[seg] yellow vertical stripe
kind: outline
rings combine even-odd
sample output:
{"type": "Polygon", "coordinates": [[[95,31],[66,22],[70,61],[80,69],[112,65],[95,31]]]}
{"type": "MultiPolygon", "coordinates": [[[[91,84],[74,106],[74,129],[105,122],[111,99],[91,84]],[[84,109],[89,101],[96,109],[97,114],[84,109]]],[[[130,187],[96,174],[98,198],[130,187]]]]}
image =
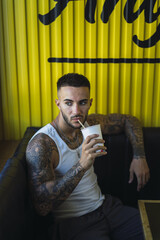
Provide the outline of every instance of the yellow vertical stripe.
{"type": "Polygon", "coordinates": [[[2,1],[0,1],[0,40],[0,74],[1,72],[0,81],[0,95],[1,113],[1,123],[0,125],[1,139],[9,139],[10,137],[11,128],[9,122],[9,118],[8,99],[7,88],[6,73],[5,54],[4,35],[4,29],[3,16],[2,5],[2,1]]]}
{"type": "MultiPolygon", "coordinates": [[[[120,86],[119,90],[120,94],[120,103],[119,101],[120,107],[120,112],[124,114],[129,114],[130,112],[130,100],[131,96],[130,92],[131,82],[131,64],[121,64],[120,67],[120,86]]],[[[132,26],[131,26],[128,24],[126,22],[123,16],[123,10],[127,1],[123,0],[122,3],[121,23],[120,46],[121,44],[120,50],[120,54],[121,58],[132,58],[132,38],[131,40],[132,32],[132,26]]]]}
{"type": "Polygon", "coordinates": [[[3,0],[2,3],[3,10],[3,14],[4,20],[3,18],[5,29],[4,34],[5,50],[5,54],[6,68],[7,66],[6,73],[7,90],[8,94],[8,109],[9,113],[10,137],[12,139],[18,139],[20,138],[20,134],[19,113],[19,105],[17,77],[17,65],[16,52],[15,45],[16,47],[15,36],[15,27],[14,23],[15,23],[14,19],[15,19],[14,13],[13,2],[12,0],[3,0]]]}
{"type": "MultiPolygon", "coordinates": [[[[29,94],[28,67],[28,58],[27,53],[26,24],[26,20],[25,1],[23,0],[17,0],[14,5],[15,13],[15,23],[16,41],[16,45],[17,65],[17,73],[18,85],[19,105],[20,129],[23,134],[26,129],[26,126],[30,126],[30,113],[29,94]]],[[[23,135],[22,133],[21,138],[23,135]]]]}
{"type": "MultiPolygon", "coordinates": [[[[62,58],[63,55],[62,54],[63,49],[62,48],[62,33],[61,29],[62,25],[62,16],[60,15],[57,19],[57,20],[52,23],[51,26],[51,56],[48,57],[62,58]]],[[[59,112],[59,110],[56,106],[55,104],[55,100],[57,97],[57,84],[56,86],[57,81],[63,74],[63,68],[62,63],[51,63],[52,84],[52,115],[55,119],[59,112]]],[[[56,4],[51,0],[50,1],[50,9],[52,9],[54,8],[56,4]]]]}
{"type": "MultiPolygon", "coordinates": [[[[73,1],[72,1],[68,3],[67,7],[63,10],[62,15],[62,41],[63,57],[66,58],[73,58],[74,56],[74,39],[73,28],[74,24],[73,11],[73,1]]],[[[63,74],[69,73],[70,72],[74,72],[74,64],[72,63],[64,63],[63,66],[63,74]]]]}
{"type": "MultiPolygon", "coordinates": [[[[0,139],[1,141],[4,137],[3,125],[2,114],[2,102],[0,97],[0,139]]],[[[0,88],[0,90],[1,90],[1,89],[0,88]]]]}
{"type": "MultiPolygon", "coordinates": [[[[100,114],[104,113],[106,114],[108,110],[108,64],[105,64],[105,66],[102,62],[101,64],[97,64],[97,113],[101,113],[100,114]]],[[[108,33],[109,29],[108,28],[108,24],[104,24],[101,19],[101,15],[103,7],[103,1],[98,1],[97,10],[97,25],[98,23],[97,32],[97,56],[99,59],[102,58],[108,58],[108,33]]]]}
{"type": "MultiPolygon", "coordinates": [[[[155,64],[155,69],[154,67],[155,72],[154,77],[153,94],[152,97],[153,95],[152,108],[152,125],[150,126],[159,127],[160,125],[160,66],[159,64],[155,64]]],[[[155,56],[157,59],[160,55],[160,42],[155,48],[155,56]]],[[[158,26],[160,23],[160,19],[158,19],[157,24],[158,26]]]]}
{"type": "Polygon", "coordinates": [[[38,13],[37,5],[37,1],[29,0],[27,0],[26,3],[27,24],[27,32],[28,52],[28,68],[29,72],[28,76],[29,82],[29,86],[30,106],[30,113],[31,125],[34,126],[40,126],[42,125],[41,118],[41,105],[40,84],[40,76],[39,71],[40,73],[39,60],[39,43],[38,38],[39,40],[38,34],[38,30],[37,11],[38,13]]]}
{"type": "MultiPolygon", "coordinates": [[[[144,124],[144,126],[150,126],[152,122],[152,115],[153,97],[153,86],[154,82],[155,66],[154,64],[144,64],[143,80],[142,97],[142,120],[144,124]]],[[[150,35],[151,36],[156,32],[157,24],[155,21],[152,25],[146,23],[144,26],[145,28],[145,33],[144,35],[145,39],[148,39],[150,35]]],[[[144,58],[154,58],[155,56],[155,47],[152,47],[152,48],[144,50],[144,58]]],[[[154,10],[157,11],[157,9],[154,10]]]]}
{"type": "MultiPolygon", "coordinates": [[[[155,79],[153,93],[153,100],[152,117],[152,125],[148,125],[148,126],[152,126],[156,127],[160,126],[160,69],[159,64],[156,64],[155,69],[155,79]]],[[[160,54],[160,49],[159,52],[160,54]]]]}
{"type": "MultiPolygon", "coordinates": [[[[84,15],[85,1],[74,1],[74,49],[75,55],[74,53],[75,58],[82,58],[82,60],[85,56],[85,17],[84,15]]],[[[75,63],[75,69],[74,69],[76,73],[84,74],[84,64],[75,63]]]]}
{"type": "MultiPolygon", "coordinates": [[[[48,56],[49,58],[51,52],[50,49],[50,25],[45,25],[40,22],[39,23],[39,50],[40,56],[40,73],[41,93],[41,99],[42,119],[42,125],[44,125],[51,121],[52,121],[52,101],[51,94],[52,90],[51,79],[51,66],[49,62],[48,61],[48,56]]],[[[49,6],[49,1],[39,0],[38,3],[38,11],[40,14],[44,14],[48,13],[50,9],[49,6]]]]}
{"type": "MultiPolygon", "coordinates": [[[[119,58],[120,56],[120,27],[121,29],[120,21],[117,20],[120,19],[121,19],[121,5],[118,3],[115,8],[115,9],[110,17],[111,20],[109,24],[109,32],[110,30],[109,37],[109,58],[119,58]]],[[[113,63],[115,64],[109,64],[109,92],[108,90],[109,112],[111,113],[115,112],[119,112],[119,78],[120,70],[120,66],[121,65],[113,63]]]]}
{"type": "MultiPolygon", "coordinates": [[[[131,109],[130,113],[135,116],[141,119],[141,107],[142,101],[141,103],[142,95],[142,90],[143,72],[143,64],[139,64],[135,63],[136,64],[132,64],[131,84],[131,109]]],[[[141,39],[144,39],[144,26],[140,23],[144,21],[142,13],[137,20],[133,23],[133,31],[132,35],[139,35],[137,36],[141,39]]],[[[133,42],[132,41],[133,46],[132,50],[132,57],[137,58],[142,58],[143,60],[143,48],[137,48],[137,45],[133,42]]]]}
{"type": "MultiPolygon", "coordinates": [[[[97,51],[96,47],[97,41],[97,28],[96,24],[92,24],[86,21],[85,28],[85,49],[85,58],[96,58],[97,56],[97,51]]],[[[92,113],[96,112],[96,91],[97,83],[96,81],[97,77],[97,73],[96,64],[87,64],[89,63],[85,64],[85,73],[86,77],[90,80],[91,86],[91,98],[93,98],[93,102],[92,106],[90,110],[90,113],[92,113]]],[[[97,9],[96,7],[95,15],[95,19],[97,22],[97,9]]]]}

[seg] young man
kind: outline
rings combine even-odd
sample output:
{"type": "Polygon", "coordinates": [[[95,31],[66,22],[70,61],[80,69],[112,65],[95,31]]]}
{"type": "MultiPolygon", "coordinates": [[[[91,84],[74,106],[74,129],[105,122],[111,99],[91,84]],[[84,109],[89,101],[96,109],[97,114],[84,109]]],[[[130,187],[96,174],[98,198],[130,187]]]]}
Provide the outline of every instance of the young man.
{"type": "Polygon", "coordinates": [[[137,189],[139,190],[145,185],[149,178],[149,171],[145,157],[143,142],[142,130],[138,119],[129,115],[115,114],[104,115],[94,114],[88,116],[88,112],[92,104],[92,99],[90,99],[90,84],[87,78],[82,75],[76,74],[67,74],[60,78],[57,83],[58,97],[56,104],[60,111],[59,114],[53,122],[40,129],[31,139],[26,150],[26,154],[29,172],[29,182],[34,205],[37,211],[41,215],[45,215],[53,211],[56,221],[56,230],[54,231],[60,235],[60,239],[70,240],[71,239],[79,240],[81,239],[86,240],[90,239],[94,240],[115,239],[119,240],[130,239],[143,239],[142,229],[138,210],[129,207],[123,206],[119,200],[108,195],[104,196],[101,192],[93,169],[93,164],[96,157],[108,154],[105,146],[94,146],[98,143],[104,143],[104,141],[96,138],[98,135],[93,134],[85,139],[84,141],[80,130],[81,126],[78,120],[85,124],[87,120],[88,125],[101,124],[102,133],[115,134],[125,131],[131,142],[133,149],[133,159],[130,168],[130,178],[129,182],[132,182],[134,174],[136,175],[138,184],[137,189]]]}

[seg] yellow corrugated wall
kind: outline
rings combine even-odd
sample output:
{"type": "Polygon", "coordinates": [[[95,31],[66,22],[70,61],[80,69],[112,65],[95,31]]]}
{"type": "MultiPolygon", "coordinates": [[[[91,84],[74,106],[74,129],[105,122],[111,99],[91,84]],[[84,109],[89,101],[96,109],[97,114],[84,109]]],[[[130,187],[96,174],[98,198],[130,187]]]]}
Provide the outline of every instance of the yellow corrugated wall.
{"type": "Polygon", "coordinates": [[[101,113],[105,114],[114,112],[131,114],[138,117],[142,122],[143,126],[160,126],[160,18],[159,13],[160,1],[144,0],[116,0],[112,1],[106,0],[66,0],[62,1],[46,0],[0,0],[0,139],[18,139],[22,137],[27,126],[42,126],[49,122],[59,113],[54,101],[56,97],[56,85],[57,79],[67,72],[77,72],[86,75],[89,79],[91,83],[91,96],[94,100],[90,113],[101,113]]]}

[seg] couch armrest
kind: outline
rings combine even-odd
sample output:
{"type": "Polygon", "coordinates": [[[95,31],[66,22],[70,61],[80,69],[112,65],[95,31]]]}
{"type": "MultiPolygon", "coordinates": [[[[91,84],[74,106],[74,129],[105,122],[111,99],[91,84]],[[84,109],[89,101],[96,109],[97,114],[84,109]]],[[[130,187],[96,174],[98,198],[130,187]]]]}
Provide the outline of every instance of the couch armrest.
{"type": "Polygon", "coordinates": [[[28,128],[25,133],[24,136],[16,150],[12,158],[8,159],[7,163],[6,163],[4,168],[0,174],[0,239],[7,240],[11,240],[15,239],[17,240],[28,239],[32,239],[33,233],[33,228],[32,224],[33,218],[33,214],[32,207],[29,200],[29,196],[27,182],[27,176],[26,178],[27,171],[25,157],[25,152],[27,144],[30,138],[37,129],[38,128],[32,129],[28,128]]]}

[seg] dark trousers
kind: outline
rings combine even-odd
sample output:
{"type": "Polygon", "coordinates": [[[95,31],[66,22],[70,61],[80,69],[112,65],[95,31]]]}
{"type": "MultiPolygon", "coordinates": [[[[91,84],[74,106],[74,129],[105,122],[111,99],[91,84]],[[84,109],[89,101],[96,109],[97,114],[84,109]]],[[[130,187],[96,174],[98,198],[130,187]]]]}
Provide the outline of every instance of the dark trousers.
{"type": "Polygon", "coordinates": [[[120,200],[109,195],[107,195],[103,205],[96,210],[80,217],[76,217],[68,219],[63,220],[60,222],[55,224],[55,227],[53,235],[53,240],[144,240],[141,222],[139,212],[137,209],[129,207],[123,205],[120,200]]]}

